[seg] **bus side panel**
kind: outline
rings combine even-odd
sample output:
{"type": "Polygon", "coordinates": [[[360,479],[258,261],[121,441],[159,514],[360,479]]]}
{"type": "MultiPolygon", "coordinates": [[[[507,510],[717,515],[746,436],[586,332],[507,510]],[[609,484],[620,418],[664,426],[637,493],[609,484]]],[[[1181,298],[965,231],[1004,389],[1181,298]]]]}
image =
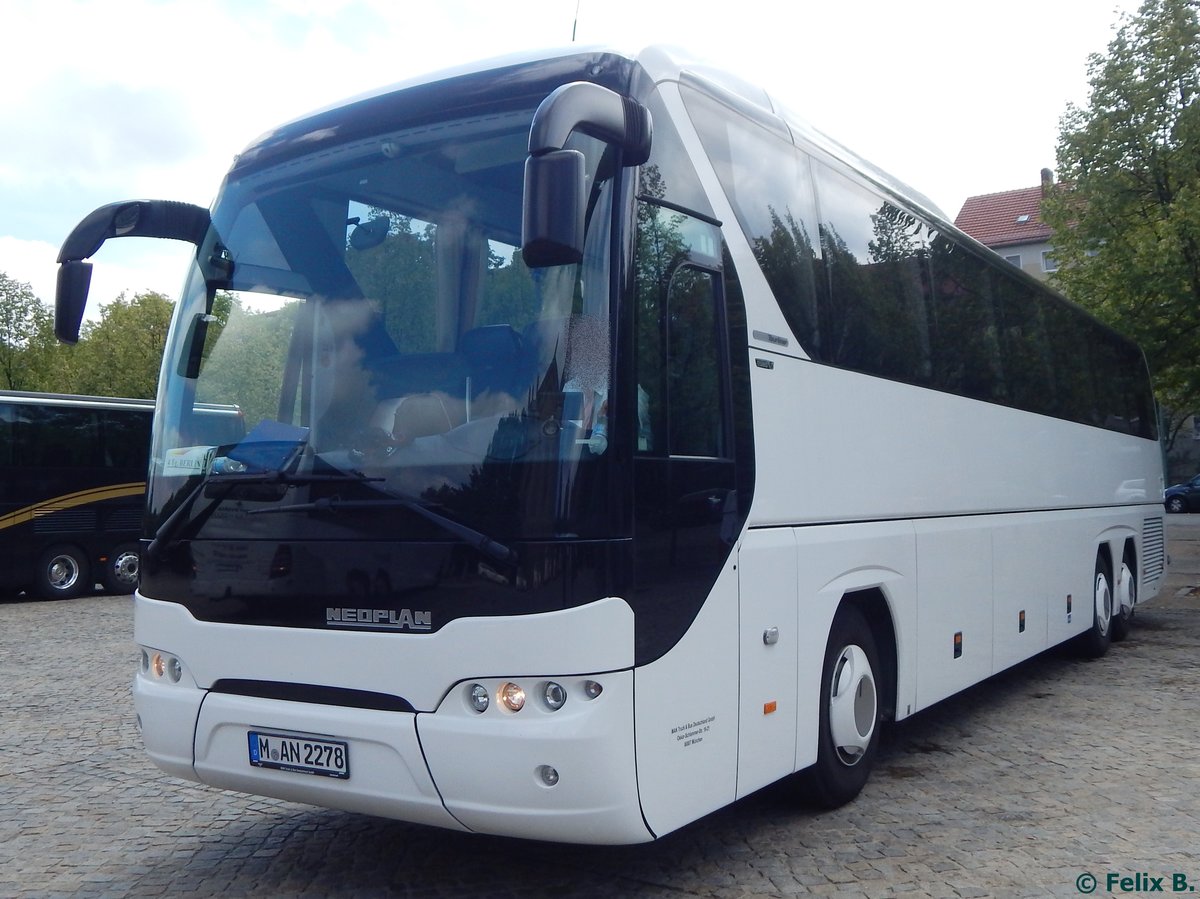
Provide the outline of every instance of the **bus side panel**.
{"type": "Polygon", "coordinates": [[[917,617],[919,637],[917,649],[917,706],[923,708],[988,677],[993,672],[992,522],[989,517],[919,521],[915,523],[919,564],[918,589],[920,600],[917,617]]]}
{"type": "Polygon", "coordinates": [[[1124,536],[1133,536],[1132,525],[1142,517],[1137,509],[1121,510],[1072,510],[996,517],[993,522],[995,655],[993,669],[995,673],[1082,633],[1091,626],[1093,596],[1091,580],[1098,548],[1109,541],[1104,532],[1120,535],[1113,542],[1118,559],[1124,536]],[[1114,521],[1128,521],[1131,525],[1114,527],[1114,521]],[[1021,631],[1023,614],[1025,631],[1021,631]]]}
{"type": "Polygon", "coordinates": [[[1057,554],[1056,539],[1061,538],[1062,526],[1045,516],[1043,521],[1016,521],[998,526],[993,530],[994,638],[994,670],[998,672],[1038,653],[1050,645],[1049,620],[1051,614],[1057,615],[1065,593],[1061,588],[1066,558],[1057,554]]]}
{"type": "MultiPolygon", "coordinates": [[[[1161,501],[1161,460],[1156,442],[789,358],[774,353],[770,370],[754,367],[755,445],[774,448],[755,457],[758,485],[750,526],[820,522],[943,517],[1005,511],[1047,511],[1087,507],[1140,506],[1161,501]],[[790,401],[778,407],[760,405],[761,398],[787,395],[790,401]]],[[[751,349],[752,361],[768,355],[751,349]]]]}
{"type": "Polygon", "coordinates": [[[750,530],[744,537],[738,556],[740,604],[740,685],[737,794],[739,798],[795,771],[797,707],[797,654],[801,643],[807,644],[807,636],[798,625],[796,542],[792,528],[750,530]]]}
{"type": "Polygon", "coordinates": [[[738,577],[735,554],[731,554],[704,606],[683,638],[663,657],[635,671],[634,693],[638,787],[646,824],[659,837],[731,802],[736,798],[738,731],[738,577]]]}

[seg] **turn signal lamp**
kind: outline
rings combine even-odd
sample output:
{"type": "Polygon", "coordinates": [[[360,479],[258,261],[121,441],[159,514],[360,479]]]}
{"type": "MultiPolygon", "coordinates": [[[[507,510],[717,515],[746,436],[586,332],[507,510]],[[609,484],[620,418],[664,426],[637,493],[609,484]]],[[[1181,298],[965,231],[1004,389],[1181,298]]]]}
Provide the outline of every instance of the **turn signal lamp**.
{"type": "Polygon", "coordinates": [[[507,682],[501,688],[499,697],[503,705],[512,712],[518,712],[525,706],[526,696],[524,689],[515,683],[507,682]]]}

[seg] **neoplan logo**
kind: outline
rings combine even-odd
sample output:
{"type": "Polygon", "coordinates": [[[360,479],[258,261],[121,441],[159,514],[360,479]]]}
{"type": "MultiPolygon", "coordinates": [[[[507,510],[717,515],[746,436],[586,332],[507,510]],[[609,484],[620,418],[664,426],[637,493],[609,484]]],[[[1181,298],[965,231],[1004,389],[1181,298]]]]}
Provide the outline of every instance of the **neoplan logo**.
{"type": "Polygon", "coordinates": [[[425,631],[432,631],[432,611],[416,611],[405,608],[397,610],[383,609],[331,608],[326,607],[326,625],[330,627],[357,627],[366,626],[396,630],[425,631]]]}

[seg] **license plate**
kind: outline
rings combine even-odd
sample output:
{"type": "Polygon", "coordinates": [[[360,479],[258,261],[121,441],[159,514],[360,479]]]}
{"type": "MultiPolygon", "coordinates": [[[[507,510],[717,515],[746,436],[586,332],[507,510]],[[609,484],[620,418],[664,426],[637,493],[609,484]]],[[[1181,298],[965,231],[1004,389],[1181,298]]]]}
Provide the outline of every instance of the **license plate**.
{"type": "Polygon", "coordinates": [[[345,741],[326,740],[290,734],[256,731],[248,731],[249,762],[252,766],[345,779],[349,778],[349,756],[348,745],[345,741]]]}

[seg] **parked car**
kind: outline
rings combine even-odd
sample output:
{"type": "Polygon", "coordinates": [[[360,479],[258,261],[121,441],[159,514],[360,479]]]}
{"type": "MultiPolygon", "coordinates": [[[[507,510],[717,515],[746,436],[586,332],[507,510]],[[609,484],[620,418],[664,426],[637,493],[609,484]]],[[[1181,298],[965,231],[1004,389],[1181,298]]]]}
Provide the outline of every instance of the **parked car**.
{"type": "Polygon", "coordinates": [[[1190,512],[1200,508],[1200,475],[1197,475],[1185,483],[1169,486],[1164,492],[1164,504],[1167,511],[1174,513],[1190,512]]]}

